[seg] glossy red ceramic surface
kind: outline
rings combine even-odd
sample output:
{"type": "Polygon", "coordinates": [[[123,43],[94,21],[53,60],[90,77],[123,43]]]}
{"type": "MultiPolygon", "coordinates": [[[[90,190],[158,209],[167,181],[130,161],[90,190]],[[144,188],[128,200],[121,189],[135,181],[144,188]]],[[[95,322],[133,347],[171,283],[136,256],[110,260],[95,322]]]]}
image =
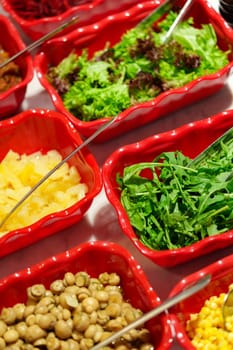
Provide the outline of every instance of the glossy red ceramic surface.
{"type": "Polygon", "coordinates": [[[190,313],[198,313],[201,309],[204,304],[205,300],[209,299],[212,296],[219,296],[220,293],[226,293],[230,284],[233,283],[233,255],[230,255],[222,259],[213,263],[182,279],[179,283],[175,285],[169,295],[171,297],[185,289],[190,283],[194,283],[207,274],[211,274],[211,280],[209,284],[203,289],[197,293],[190,297],[179,303],[174,307],[169,310],[171,316],[172,322],[175,326],[177,339],[183,349],[194,350],[195,348],[191,343],[189,339],[185,330],[185,326],[186,322],[190,317],[190,313]]]}
{"type": "Polygon", "coordinates": [[[141,243],[131,225],[127,214],[120,202],[120,192],[117,185],[116,178],[117,173],[122,174],[125,167],[141,162],[151,161],[163,152],[179,150],[187,156],[194,158],[205,148],[228,129],[233,126],[233,110],[228,110],[212,117],[184,125],[176,129],[155,135],[136,143],[124,146],[113,152],[106,161],[103,167],[103,179],[107,197],[115,209],[122,229],[139,251],[144,255],[155,263],[162,266],[174,266],[206,254],[215,250],[231,245],[233,242],[233,230],[225,233],[211,236],[189,246],[172,250],[162,250],[164,251],[152,250],[141,243]]]}
{"type": "MultiPolygon", "coordinates": [[[[64,158],[75,148],[82,143],[82,140],[74,127],[58,112],[51,110],[37,109],[25,111],[13,117],[0,122],[0,162],[10,149],[20,154],[30,154],[40,150],[43,153],[53,149],[58,151],[64,158]]],[[[99,193],[102,187],[102,180],[99,168],[94,158],[87,148],[83,147],[82,150],[68,161],[70,165],[74,165],[80,173],[83,182],[87,184],[88,188],[88,192],[85,197],[75,204],[65,210],[60,211],[46,216],[30,226],[12,231],[0,237],[0,255],[1,257],[44,238],[73,224],[79,221],[90,206],[94,197],[99,193]]]]}
{"type": "MultiPolygon", "coordinates": [[[[25,96],[27,85],[33,78],[33,65],[31,56],[29,54],[25,54],[25,55],[15,60],[19,67],[22,75],[22,80],[20,83],[9,89],[6,92],[0,93],[0,118],[9,117],[7,116],[12,115],[18,111],[25,96]]],[[[20,36],[16,28],[6,16],[0,14],[0,32],[2,33],[0,41],[0,46],[11,56],[26,47],[20,36]]]]}
{"type": "MultiPolygon", "coordinates": [[[[57,26],[75,16],[78,16],[78,27],[92,23],[119,10],[119,6],[123,10],[137,3],[137,0],[119,0],[121,1],[110,0],[106,1],[102,0],[91,0],[79,2],[77,1],[75,6],[75,1],[64,1],[64,6],[66,9],[64,12],[58,15],[47,17],[32,19],[31,20],[23,18],[18,12],[12,4],[12,0],[2,0],[2,5],[4,9],[21,28],[24,32],[30,39],[35,40],[39,39],[41,36],[46,34],[57,27],[57,26]],[[69,5],[72,4],[73,6],[69,5]]],[[[65,29],[64,34],[75,28],[75,26],[65,29]]]]}
{"type": "MultiPolygon", "coordinates": [[[[63,278],[64,274],[69,271],[75,273],[79,271],[85,271],[92,277],[98,277],[99,274],[105,272],[114,272],[120,275],[124,298],[130,302],[135,307],[139,308],[144,312],[148,311],[162,303],[148,281],[141,267],[130,253],[125,248],[114,243],[101,241],[93,241],[84,243],[56,256],[54,256],[38,264],[0,280],[0,295],[1,293],[0,308],[11,306],[17,303],[26,301],[26,288],[33,284],[42,283],[48,288],[51,282],[56,279],[63,278]]],[[[148,322],[147,326],[151,333],[155,348],[161,350],[166,350],[170,348],[172,340],[169,324],[164,316],[159,316],[148,322]]]]}
{"type": "MultiPolygon", "coordinates": [[[[196,0],[193,3],[187,16],[194,16],[194,21],[196,26],[206,23],[211,23],[214,27],[218,37],[218,44],[221,49],[226,50],[230,49],[229,60],[229,64],[215,74],[202,77],[192,82],[181,88],[170,90],[161,94],[152,100],[145,103],[138,104],[120,113],[116,121],[106,130],[101,133],[95,140],[95,142],[102,142],[154,120],[216,92],[222,87],[231,70],[233,54],[231,49],[233,40],[233,34],[232,30],[215,10],[209,6],[205,0],[196,0]]],[[[80,133],[86,137],[91,135],[105,123],[109,120],[108,116],[95,121],[88,122],[84,122],[75,117],[69,112],[65,108],[61,98],[49,82],[46,76],[49,65],[56,65],[74,49],[79,53],[87,46],[91,57],[97,51],[104,48],[108,41],[112,46],[119,41],[123,33],[134,26],[161,3],[163,1],[146,1],[133,6],[129,9],[107,17],[93,24],[81,27],[59,38],[52,39],[44,45],[35,58],[35,65],[39,80],[51,96],[54,105],[57,109],[65,114],[74,124],[80,133]]]]}

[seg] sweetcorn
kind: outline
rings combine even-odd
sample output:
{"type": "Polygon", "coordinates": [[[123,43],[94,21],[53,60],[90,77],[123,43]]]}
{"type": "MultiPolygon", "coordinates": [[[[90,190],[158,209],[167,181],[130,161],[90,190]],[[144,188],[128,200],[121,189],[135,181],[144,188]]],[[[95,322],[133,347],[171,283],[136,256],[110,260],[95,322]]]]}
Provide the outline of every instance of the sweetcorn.
{"type": "MultiPolygon", "coordinates": [[[[224,327],[223,319],[222,314],[222,307],[226,293],[222,293],[218,296],[213,296],[206,300],[202,308],[199,313],[191,314],[189,319],[186,324],[186,330],[192,344],[196,349],[201,350],[233,350],[233,317],[227,317],[227,331],[224,327]]],[[[232,286],[228,287],[232,289],[232,286]]]]}
{"type": "MultiPolygon", "coordinates": [[[[30,225],[46,215],[59,211],[64,210],[83,198],[86,194],[88,190],[87,185],[81,182],[81,177],[76,167],[67,165],[69,163],[64,163],[61,167],[44,182],[17,210],[5,223],[0,230],[0,236],[10,231],[30,225]]],[[[45,154],[38,152],[28,155],[24,154],[20,155],[14,151],[10,150],[0,164],[0,220],[2,220],[7,214],[26,193],[49,171],[63,159],[57,150],[51,150],[45,154]]]]}

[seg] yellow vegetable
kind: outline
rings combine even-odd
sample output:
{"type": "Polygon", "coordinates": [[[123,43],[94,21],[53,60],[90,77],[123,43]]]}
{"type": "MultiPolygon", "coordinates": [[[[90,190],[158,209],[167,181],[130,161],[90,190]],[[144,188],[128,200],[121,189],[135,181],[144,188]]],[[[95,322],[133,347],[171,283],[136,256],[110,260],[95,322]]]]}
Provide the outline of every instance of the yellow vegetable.
{"type": "Polygon", "coordinates": [[[227,319],[227,330],[225,330],[223,321],[222,312],[222,307],[224,299],[226,294],[222,293],[218,296],[212,296],[207,300],[205,302],[199,313],[191,314],[189,319],[186,324],[186,330],[191,342],[196,349],[201,350],[233,350],[233,317],[227,319]]]}
{"type": "MultiPolygon", "coordinates": [[[[84,197],[88,190],[87,185],[81,182],[81,177],[76,167],[67,165],[69,163],[64,163],[60,168],[45,181],[17,210],[6,222],[0,230],[0,235],[4,234],[10,231],[30,225],[46,215],[66,209],[84,197]]],[[[57,164],[63,159],[57,150],[52,150],[44,154],[38,152],[28,155],[24,154],[20,155],[14,151],[10,150],[0,164],[0,222],[16,204],[31,188],[57,164]]]]}

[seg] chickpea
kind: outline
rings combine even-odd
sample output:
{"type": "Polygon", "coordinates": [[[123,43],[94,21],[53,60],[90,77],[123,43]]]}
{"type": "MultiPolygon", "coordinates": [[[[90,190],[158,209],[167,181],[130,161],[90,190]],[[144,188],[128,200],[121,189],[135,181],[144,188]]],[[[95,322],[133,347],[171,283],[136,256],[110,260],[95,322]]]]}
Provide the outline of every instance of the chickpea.
{"type": "Polygon", "coordinates": [[[98,309],[99,308],[99,304],[98,300],[92,297],[88,297],[82,301],[82,307],[85,312],[90,313],[98,309]]]}
{"type": "Polygon", "coordinates": [[[68,341],[67,341],[69,346],[69,350],[80,350],[80,348],[78,342],[76,342],[76,341],[72,339],[68,339],[68,341]]]}
{"type": "Polygon", "coordinates": [[[110,318],[109,315],[106,314],[105,310],[98,310],[97,313],[97,320],[98,324],[103,325],[104,325],[108,322],[110,318]]]}
{"type": "Polygon", "coordinates": [[[11,328],[9,329],[4,333],[3,337],[6,343],[14,343],[19,339],[19,335],[17,331],[15,329],[11,328]]]}
{"type": "Polygon", "coordinates": [[[15,329],[16,329],[18,333],[20,338],[25,338],[25,335],[27,331],[28,326],[27,325],[24,321],[22,321],[20,322],[15,325],[15,329]]]}
{"type": "Polygon", "coordinates": [[[25,320],[25,321],[28,327],[29,326],[30,326],[36,323],[36,318],[35,314],[31,314],[27,316],[25,320]]]}
{"type": "Polygon", "coordinates": [[[97,291],[103,289],[103,285],[98,279],[92,278],[90,281],[89,287],[88,287],[90,291],[97,291]]]}
{"type": "Polygon", "coordinates": [[[35,314],[44,314],[48,313],[48,309],[46,305],[37,304],[35,308],[35,314]]]}
{"type": "Polygon", "coordinates": [[[25,318],[29,315],[33,314],[35,309],[35,305],[28,305],[25,307],[24,314],[24,318],[25,318]]]}
{"type": "Polygon", "coordinates": [[[79,289],[77,293],[78,300],[81,301],[89,296],[91,296],[91,293],[89,289],[85,287],[79,287],[79,289]]]}
{"type": "Polygon", "coordinates": [[[36,284],[32,286],[28,288],[27,287],[27,292],[28,298],[33,300],[37,300],[41,299],[44,295],[46,291],[45,286],[42,284],[36,284]]]}
{"type": "Polygon", "coordinates": [[[49,313],[45,314],[41,314],[37,315],[36,320],[36,321],[40,328],[47,330],[51,330],[54,326],[56,322],[56,318],[52,313],[49,313]]]}
{"type": "Polygon", "coordinates": [[[15,311],[16,319],[18,320],[22,320],[24,316],[25,306],[23,303],[18,303],[13,306],[14,313],[15,311]]]}
{"type": "Polygon", "coordinates": [[[73,273],[69,272],[68,272],[66,273],[65,273],[63,281],[64,281],[64,285],[67,286],[73,286],[75,283],[75,275],[73,273]]]}
{"type": "Polygon", "coordinates": [[[0,337],[0,350],[1,350],[5,349],[6,345],[6,343],[3,337],[0,337]]]}
{"type": "Polygon", "coordinates": [[[64,291],[64,292],[75,295],[78,295],[80,289],[81,288],[75,285],[70,285],[66,287],[64,291]]]}
{"type": "Polygon", "coordinates": [[[75,294],[65,293],[67,292],[62,292],[59,297],[59,301],[60,305],[64,308],[76,308],[78,306],[78,302],[77,298],[75,294]]]}
{"type": "Polygon", "coordinates": [[[50,286],[50,290],[55,294],[59,294],[64,291],[65,287],[63,281],[64,280],[56,280],[52,282],[50,286]]]}
{"type": "Polygon", "coordinates": [[[78,272],[77,274],[76,272],[75,279],[75,284],[80,287],[84,287],[89,285],[90,277],[86,272],[78,272]]]}
{"type": "Polygon", "coordinates": [[[2,337],[2,336],[6,331],[8,327],[6,323],[2,320],[0,320],[0,337],[2,337]]]}
{"type": "Polygon", "coordinates": [[[97,330],[97,329],[96,325],[90,324],[92,325],[89,325],[84,334],[84,335],[86,338],[90,338],[93,339],[95,334],[97,330]]]}
{"type": "Polygon", "coordinates": [[[51,313],[55,316],[57,320],[59,320],[63,318],[62,311],[59,307],[54,307],[51,311],[51,313]]]}
{"type": "Polygon", "coordinates": [[[36,340],[33,344],[35,347],[40,348],[46,348],[47,342],[45,338],[40,338],[36,340]]]}
{"type": "Polygon", "coordinates": [[[56,336],[61,339],[68,339],[72,334],[72,328],[68,325],[66,321],[62,320],[58,320],[60,321],[57,321],[54,328],[56,336]]]}
{"type": "Polygon", "coordinates": [[[88,314],[82,312],[74,315],[73,319],[74,327],[76,330],[81,332],[85,331],[88,327],[90,323],[90,320],[88,314]]]}
{"type": "Polygon", "coordinates": [[[44,306],[42,307],[46,307],[49,312],[55,305],[55,300],[53,296],[45,296],[38,302],[37,306],[38,308],[44,306]]]}
{"type": "Polygon", "coordinates": [[[89,350],[92,346],[93,348],[94,343],[92,339],[88,339],[85,338],[81,339],[80,344],[80,350],[89,350]]]}
{"type": "Polygon", "coordinates": [[[29,326],[25,335],[25,339],[28,343],[32,343],[38,339],[45,337],[47,334],[45,330],[44,330],[36,324],[32,324],[34,325],[29,326]]]}
{"type": "Polygon", "coordinates": [[[108,302],[109,296],[109,294],[104,290],[98,290],[94,292],[93,295],[99,302],[108,302]]]}
{"type": "Polygon", "coordinates": [[[92,324],[96,324],[97,322],[98,316],[96,311],[94,311],[90,314],[89,315],[90,323],[92,324]]]}
{"type": "Polygon", "coordinates": [[[103,328],[99,325],[97,323],[96,327],[96,331],[93,338],[95,343],[100,342],[103,334],[103,328]]]}
{"type": "MultiPolygon", "coordinates": [[[[92,278],[85,272],[79,272],[75,274],[67,271],[62,279],[57,279],[51,282],[49,291],[41,284],[35,284],[27,289],[28,298],[25,304],[21,303],[15,304],[13,307],[3,308],[1,312],[0,323],[0,350],[35,350],[39,348],[45,348],[48,350],[88,350],[98,343],[105,339],[142,315],[141,310],[133,308],[131,304],[123,300],[123,294],[120,285],[120,277],[114,273],[103,273],[97,278],[92,278]]],[[[115,343],[114,348],[118,350],[136,350],[133,342],[137,341],[137,349],[142,350],[153,350],[150,341],[150,334],[146,328],[131,330],[120,340],[115,343]]],[[[111,345],[104,350],[112,350],[111,345]]]]}
{"type": "Polygon", "coordinates": [[[67,320],[71,319],[72,315],[70,310],[66,309],[63,309],[62,312],[63,319],[67,321],[67,320]]]}
{"type": "Polygon", "coordinates": [[[106,325],[106,330],[110,331],[115,332],[123,328],[122,327],[122,326],[120,321],[116,319],[111,319],[113,320],[109,320],[109,321],[106,325]]]}
{"type": "Polygon", "coordinates": [[[122,294],[119,292],[110,292],[109,295],[109,303],[115,303],[122,304],[123,298],[122,294]]]}
{"type": "Polygon", "coordinates": [[[109,284],[113,286],[118,286],[120,283],[120,277],[119,275],[115,273],[111,273],[109,276],[109,284]]]}
{"type": "Polygon", "coordinates": [[[121,313],[121,305],[117,303],[112,303],[108,304],[108,305],[105,310],[106,314],[111,318],[115,318],[118,317],[121,313]]]}
{"type": "Polygon", "coordinates": [[[16,314],[13,308],[11,307],[6,308],[4,307],[1,312],[1,319],[8,325],[10,325],[14,323],[16,319],[16,314]]]}
{"type": "Polygon", "coordinates": [[[59,339],[55,337],[54,333],[49,333],[46,339],[47,349],[50,350],[60,350],[60,341],[59,339]]]}

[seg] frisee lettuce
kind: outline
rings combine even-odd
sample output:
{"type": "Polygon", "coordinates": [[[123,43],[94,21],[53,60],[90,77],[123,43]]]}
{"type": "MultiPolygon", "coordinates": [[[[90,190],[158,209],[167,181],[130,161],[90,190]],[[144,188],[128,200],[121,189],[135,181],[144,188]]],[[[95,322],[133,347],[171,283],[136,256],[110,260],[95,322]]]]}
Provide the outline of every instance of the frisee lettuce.
{"type": "Polygon", "coordinates": [[[84,121],[91,121],[99,118],[115,116],[132,105],[149,100],[170,89],[180,87],[199,77],[216,72],[228,63],[227,53],[218,48],[216,34],[211,24],[205,24],[200,28],[194,28],[192,17],[182,22],[173,35],[173,39],[167,44],[161,45],[163,36],[177,15],[176,13],[171,11],[164,20],[159,23],[159,32],[149,28],[143,32],[136,27],[127,31],[118,43],[111,48],[107,42],[104,50],[97,51],[91,59],[88,58],[88,49],[84,49],[81,55],[72,52],[55,67],[49,67],[48,78],[58,91],[62,98],[65,106],[72,114],[84,121]]]}

